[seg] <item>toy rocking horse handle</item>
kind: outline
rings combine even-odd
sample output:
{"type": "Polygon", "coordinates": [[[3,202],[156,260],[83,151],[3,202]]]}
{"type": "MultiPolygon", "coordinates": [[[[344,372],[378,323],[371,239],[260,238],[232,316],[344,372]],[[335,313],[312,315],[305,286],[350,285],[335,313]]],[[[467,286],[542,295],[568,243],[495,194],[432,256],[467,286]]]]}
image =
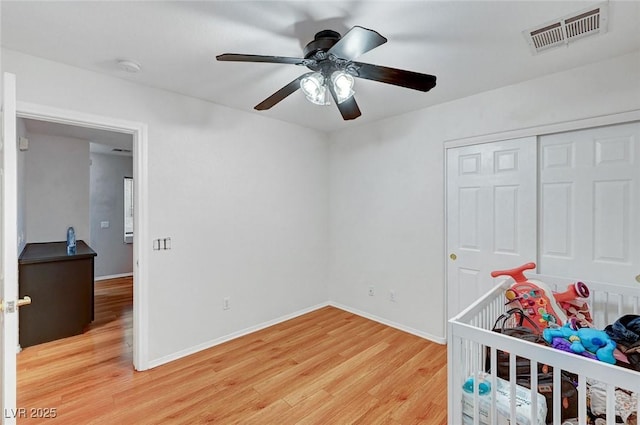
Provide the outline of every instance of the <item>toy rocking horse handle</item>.
{"type": "Polygon", "coordinates": [[[527,278],[525,277],[523,272],[526,270],[536,269],[536,263],[530,262],[518,267],[512,269],[504,270],[499,270],[491,272],[492,277],[504,276],[504,275],[512,277],[515,281],[517,283],[523,282],[527,282],[527,278]]]}
{"type": "Polygon", "coordinates": [[[574,300],[577,298],[587,298],[591,295],[589,289],[585,283],[579,281],[575,283],[568,285],[567,291],[560,293],[554,293],[554,296],[557,302],[566,302],[574,300]]]}

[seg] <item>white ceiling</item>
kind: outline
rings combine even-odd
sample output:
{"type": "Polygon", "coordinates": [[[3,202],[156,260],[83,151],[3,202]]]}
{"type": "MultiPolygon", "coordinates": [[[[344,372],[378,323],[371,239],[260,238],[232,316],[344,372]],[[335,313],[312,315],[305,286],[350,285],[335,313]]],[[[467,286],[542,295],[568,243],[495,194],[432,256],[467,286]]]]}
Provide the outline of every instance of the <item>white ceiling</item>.
{"type": "Polygon", "coordinates": [[[27,135],[36,134],[78,139],[84,140],[90,143],[90,152],[122,156],[132,156],[133,142],[133,136],[129,134],[64,124],[31,119],[23,119],[27,135]],[[117,151],[113,149],[126,150],[124,151],[117,151]]]}
{"type": "Polygon", "coordinates": [[[640,50],[640,1],[609,1],[609,32],[537,55],[532,55],[521,31],[600,3],[589,1],[266,1],[131,1],[71,2],[1,1],[2,45],[8,48],[144,84],[203,99],[222,105],[313,128],[330,131],[381,119],[552,73],[640,50]],[[302,57],[302,48],[321,29],[333,29],[343,33],[355,24],[373,29],[389,39],[387,43],[361,56],[359,61],[437,75],[437,87],[426,93],[361,79],[356,80],[356,98],[363,115],[354,121],[344,123],[334,105],[324,107],[313,105],[298,91],[268,111],[257,112],[252,107],[303,73],[307,68],[282,64],[217,62],[215,56],[222,53],[238,53],[302,57]],[[131,59],[141,63],[142,71],[135,75],[116,67],[116,59],[131,59]]]}

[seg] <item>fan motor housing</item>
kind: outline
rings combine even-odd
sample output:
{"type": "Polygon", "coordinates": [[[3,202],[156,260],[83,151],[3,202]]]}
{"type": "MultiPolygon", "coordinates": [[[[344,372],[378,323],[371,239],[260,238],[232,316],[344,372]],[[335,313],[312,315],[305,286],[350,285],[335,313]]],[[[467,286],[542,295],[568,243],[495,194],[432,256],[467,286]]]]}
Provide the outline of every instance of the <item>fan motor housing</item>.
{"type": "Polygon", "coordinates": [[[316,52],[321,51],[327,51],[340,40],[341,36],[338,32],[331,30],[324,30],[315,34],[314,40],[308,43],[303,50],[305,59],[311,58],[316,52]]]}

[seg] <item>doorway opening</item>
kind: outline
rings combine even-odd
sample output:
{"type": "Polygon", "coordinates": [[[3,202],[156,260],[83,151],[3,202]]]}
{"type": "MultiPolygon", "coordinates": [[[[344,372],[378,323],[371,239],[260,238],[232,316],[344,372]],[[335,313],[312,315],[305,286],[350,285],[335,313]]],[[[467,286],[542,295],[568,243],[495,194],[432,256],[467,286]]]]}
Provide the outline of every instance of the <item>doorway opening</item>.
{"type": "Polygon", "coordinates": [[[134,201],[135,207],[133,217],[135,231],[133,236],[132,253],[133,294],[132,341],[132,358],[134,368],[139,371],[148,369],[147,332],[148,314],[147,269],[146,260],[148,251],[144,245],[143,241],[147,240],[147,206],[148,202],[147,157],[147,127],[144,123],[121,120],[95,115],[91,115],[75,111],[52,108],[39,105],[18,102],[16,116],[20,119],[35,120],[50,125],[54,124],[72,127],[78,132],[103,132],[112,134],[116,138],[121,136],[128,137],[131,142],[132,174],[134,185],[134,201]]]}

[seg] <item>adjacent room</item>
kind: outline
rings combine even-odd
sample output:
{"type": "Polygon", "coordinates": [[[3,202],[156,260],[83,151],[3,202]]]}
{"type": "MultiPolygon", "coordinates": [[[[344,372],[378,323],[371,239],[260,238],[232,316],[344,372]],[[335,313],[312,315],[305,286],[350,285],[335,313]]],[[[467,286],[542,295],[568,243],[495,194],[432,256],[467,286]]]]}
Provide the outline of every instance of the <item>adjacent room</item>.
{"type": "Polygon", "coordinates": [[[203,424],[555,424],[636,425],[640,406],[640,162],[640,2],[632,1],[159,1],[131,2],[2,1],[0,67],[3,73],[3,138],[17,142],[2,146],[2,219],[2,424],[203,424]]]}

